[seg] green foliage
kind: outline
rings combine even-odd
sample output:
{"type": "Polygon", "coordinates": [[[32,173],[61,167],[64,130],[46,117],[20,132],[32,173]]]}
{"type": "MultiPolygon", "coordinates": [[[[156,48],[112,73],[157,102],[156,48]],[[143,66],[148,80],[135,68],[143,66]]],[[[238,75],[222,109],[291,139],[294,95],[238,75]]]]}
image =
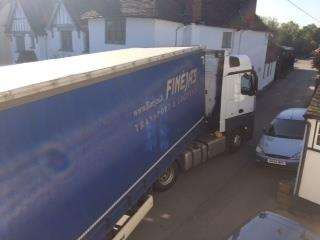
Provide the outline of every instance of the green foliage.
{"type": "Polygon", "coordinates": [[[262,18],[263,21],[269,28],[273,33],[277,33],[278,30],[280,25],[278,21],[274,18],[262,18]]]}
{"type": "Polygon", "coordinates": [[[276,19],[272,18],[263,18],[264,23],[268,26],[271,32],[273,33],[275,42],[280,45],[290,46],[295,48],[297,55],[303,56],[310,55],[313,51],[319,47],[320,41],[320,29],[314,24],[308,25],[301,28],[300,26],[292,21],[285,23],[280,24],[276,19]]]}

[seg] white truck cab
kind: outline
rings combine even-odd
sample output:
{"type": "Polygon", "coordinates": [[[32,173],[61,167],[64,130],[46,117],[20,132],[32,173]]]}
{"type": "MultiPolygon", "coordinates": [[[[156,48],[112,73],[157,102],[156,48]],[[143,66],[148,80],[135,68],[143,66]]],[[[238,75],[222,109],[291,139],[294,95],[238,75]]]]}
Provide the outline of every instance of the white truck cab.
{"type": "Polygon", "coordinates": [[[258,81],[257,76],[253,68],[249,57],[244,55],[230,55],[226,52],[222,51],[207,51],[206,56],[206,117],[216,122],[217,130],[228,135],[233,135],[237,138],[250,137],[253,131],[255,103],[255,97],[257,90],[257,85],[258,81]]]}

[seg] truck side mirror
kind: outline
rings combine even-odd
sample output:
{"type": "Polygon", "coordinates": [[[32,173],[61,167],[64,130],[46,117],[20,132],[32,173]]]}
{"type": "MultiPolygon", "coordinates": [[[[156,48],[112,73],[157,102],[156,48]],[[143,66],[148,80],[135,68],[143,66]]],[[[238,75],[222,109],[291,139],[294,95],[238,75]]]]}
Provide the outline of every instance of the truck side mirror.
{"type": "Polygon", "coordinates": [[[255,70],[252,70],[252,74],[253,78],[252,79],[254,87],[254,89],[255,95],[258,91],[258,85],[259,81],[258,83],[259,79],[258,76],[255,70]]]}
{"type": "Polygon", "coordinates": [[[254,96],[256,93],[256,89],[255,85],[254,76],[251,74],[247,74],[246,72],[241,78],[241,94],[250,96],[254,96]]]}

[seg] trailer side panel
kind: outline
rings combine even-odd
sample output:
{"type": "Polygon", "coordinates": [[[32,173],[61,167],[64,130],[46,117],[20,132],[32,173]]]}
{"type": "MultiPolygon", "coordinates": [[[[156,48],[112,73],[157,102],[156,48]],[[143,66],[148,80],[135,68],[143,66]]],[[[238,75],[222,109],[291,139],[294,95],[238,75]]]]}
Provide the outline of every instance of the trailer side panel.
{"type": "Polygon", "coordinates": [[[44,99],[5,110],[0,112],[0,239],[60,239],[76,239],[91,226],[105,231],[146,192],[156,178],[171,161],[172,153],[184,139],[196,128],[203,118],[205,110],[204,91],[204,70],[201,53],[197,52],[192,54],[126,75],[44,99]],[[103,222],[96,222],[100,217],[103,222]]]}

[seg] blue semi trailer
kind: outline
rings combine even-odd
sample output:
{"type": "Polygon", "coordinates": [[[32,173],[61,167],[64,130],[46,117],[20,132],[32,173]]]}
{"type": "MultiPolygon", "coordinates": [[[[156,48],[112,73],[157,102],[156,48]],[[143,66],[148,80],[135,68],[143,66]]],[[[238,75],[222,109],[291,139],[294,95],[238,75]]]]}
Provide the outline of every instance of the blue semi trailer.
{"type": "Polygon", "coordinates": [[[257,81],[249,59],[245,56],[231,56],[221,51],[208,51],[198,47],[181,48],[129,49],[4,67],[0,69],[0,240],[36,239],[126,239],[152,206],[151,189],[166,190],[174,183],[180,170],[185,171],[226,150],[235,151],[252,134],[254,115],[254,105],[257,81]]]}

